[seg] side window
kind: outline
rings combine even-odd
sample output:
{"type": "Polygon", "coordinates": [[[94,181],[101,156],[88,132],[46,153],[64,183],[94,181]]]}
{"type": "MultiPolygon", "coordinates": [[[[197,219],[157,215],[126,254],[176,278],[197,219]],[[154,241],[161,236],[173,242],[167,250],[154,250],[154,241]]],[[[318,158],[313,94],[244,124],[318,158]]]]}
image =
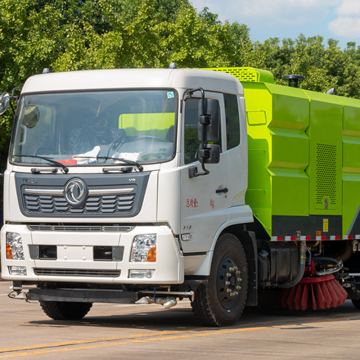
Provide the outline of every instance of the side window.
{"type": "Polygon", "coordinates": [[[237,96],[229,94],[224,94],[225,109],[226,119],[226,128],[227,148],[228,150],[233,148],[239,145],[240,141],[240,134],[239,113],[237,96]]]}
{"type": "MultiPolygon", "coordinates": [[[[185,160],[185,164],[187,164],[198,160],[198,150],[200,145],[200,141],[198,139],[198,106],[201,99],[197,98],[190,98],[185,103],[185,113],[184,136],[184,143],[185,155],[184,153],[185,160]]],[[[213,143],[220,145],[220,151],[221,149],[221,124],[220,122],[219,135],[219,140],[213,143]]],[[[220,115],[220,109],[219,112],[220,115]]]]}

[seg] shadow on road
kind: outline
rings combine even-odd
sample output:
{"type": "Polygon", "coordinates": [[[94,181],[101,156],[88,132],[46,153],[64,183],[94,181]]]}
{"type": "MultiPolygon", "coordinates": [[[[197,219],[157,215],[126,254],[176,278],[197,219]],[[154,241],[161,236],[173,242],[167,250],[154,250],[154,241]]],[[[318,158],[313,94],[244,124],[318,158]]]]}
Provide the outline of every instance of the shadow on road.
{"type": "MultiPolygon", "coordinates": [[[[111,307],[111,309],[104,306],[96,308],[95,304],[93,311],[83,319],[78,321],[57,321],[53,320],[29,321],[28,326],[68,327],[66,326],[88,327],[121,328],[138,329],[144,329],[158,331],[175,331],[180,330],[197,331],[203,331],[205,328],[197,323],[190,307],[182,307],[165,310],[155,305],[120,307],[111,307]],[[121,315],[114,315],[115,312],[121,312],[121,315]],[[109,314],[109,309],[113,312],[109,314]]],[[[305,325],[314,324],[318,322],[346,320],[360,320],[360,311],[357,312],[349,300],[343,305],[334,309],[321,310],[293,311],[282,309],[273,310],[257,308],[246,308],[242,316],[233,328],[238,329],[244,328],[265,327],[277,327],[293,325],[305,325]]],[[[219,328],[206,328],[209,330],[219,330],[219,328]]]]}

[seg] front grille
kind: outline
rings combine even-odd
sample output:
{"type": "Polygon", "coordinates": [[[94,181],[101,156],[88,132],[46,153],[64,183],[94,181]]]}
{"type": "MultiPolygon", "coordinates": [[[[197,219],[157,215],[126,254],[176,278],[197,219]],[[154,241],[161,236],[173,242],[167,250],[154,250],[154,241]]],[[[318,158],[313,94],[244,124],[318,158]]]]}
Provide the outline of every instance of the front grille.
{"type": "Polygon", "coordinates": [[[64,196],[44,195],[34,195],[24,194],[24,200],[25,208],[28,213],[34,213],[65,214],[101,214],[124,213],[130,213],[133,209],[135,194],[122,195],[116,195],[90,196],[83,207],[79,208],[72,208],[67,202],[64,196]]]}
{"type": "Polygon", "coordinates": [[[105,225],[101,226],[101,225],[97,226],[81,225],[28,225],[28,229],[31,231],[58,231],[81,232],[129,232],[134,229],[134,226],[119,226],[105,225]]]}
{"type": "Polygon", "coordinates": [[[34,268],[35,275],[50,276],[73,276],[96,277],[120,277],[120,270],[104,270],[82,269],[62,269],[40,268],[34,268]]]}
{"type": "Polygon", "coordinates": [[[146,191],[150,172],[140,172],[113,174],[84,174],[80,177],[76,178],[68,174],[36,174],[15,174],[16,185],[20,208],[23,215],[27,217],[57,218],[128,218],[136,216],[140,212],[146,191]],[[84,192],[71,188],[67,188],[68,184],[76,181],[83,182],[84,192]]]}

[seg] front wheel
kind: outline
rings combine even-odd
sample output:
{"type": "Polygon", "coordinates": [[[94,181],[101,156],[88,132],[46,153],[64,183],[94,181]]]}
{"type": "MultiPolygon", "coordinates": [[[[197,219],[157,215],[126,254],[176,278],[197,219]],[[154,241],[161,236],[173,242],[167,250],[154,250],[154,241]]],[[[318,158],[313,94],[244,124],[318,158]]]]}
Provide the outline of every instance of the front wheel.
{"type": "Polygon", "coordinates": [[[247,296],[248,280],[248,272],[246,256],[242,245],[237,237],[231,234],[223,234],[218,240],[215,248],[209,277],[206,285],[202,284],[196,291],[194,300],[192,306],[195,316],[200,323],[206,326],[232,326],[239,318],[244,308],[247,296]]]}
{"type": "Polygon", "coordinates": [[[77,320],[81,319],[88,313],[92,306],[92,303],[70,302],[43,301],[40,301],[40,306],[47,316],[55,320],[77,320]]]}

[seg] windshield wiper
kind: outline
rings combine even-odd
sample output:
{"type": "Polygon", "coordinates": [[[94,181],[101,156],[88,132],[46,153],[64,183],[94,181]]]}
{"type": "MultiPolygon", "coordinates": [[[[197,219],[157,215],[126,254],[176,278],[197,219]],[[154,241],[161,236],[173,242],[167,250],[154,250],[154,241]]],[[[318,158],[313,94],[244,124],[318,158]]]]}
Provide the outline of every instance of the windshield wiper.
{"type": "MultiPolygon", "coordinates": [[[[15,157],[20,157],[37,158],[42,159],[46,161],[57,167],[61,167],[64,174],[68,173],[69,169],[63,164],[50,158],[45,157],[37,155],[12,155],[15,157]]],[[[32,172],[38,172],[37,169],[32,169],[32,172]]]]}
{"type": "MultiPolygon", "coordinates": [[[[107,156],[74,156],[75,160],[77,158],[90,158],[98,160],[99,159],[110,160],[114,160],[123,162],[124,164],[136,166],[140,172],[143,171],[143,166],[138,163],[139,162],[128,160],[123,158],[119,158],[107,156]]],[[[119,164],[115,164],[113,165],[117,165],[119,164]]],[[[107,164],[110,165],[112,164],[107,164]]]]}

